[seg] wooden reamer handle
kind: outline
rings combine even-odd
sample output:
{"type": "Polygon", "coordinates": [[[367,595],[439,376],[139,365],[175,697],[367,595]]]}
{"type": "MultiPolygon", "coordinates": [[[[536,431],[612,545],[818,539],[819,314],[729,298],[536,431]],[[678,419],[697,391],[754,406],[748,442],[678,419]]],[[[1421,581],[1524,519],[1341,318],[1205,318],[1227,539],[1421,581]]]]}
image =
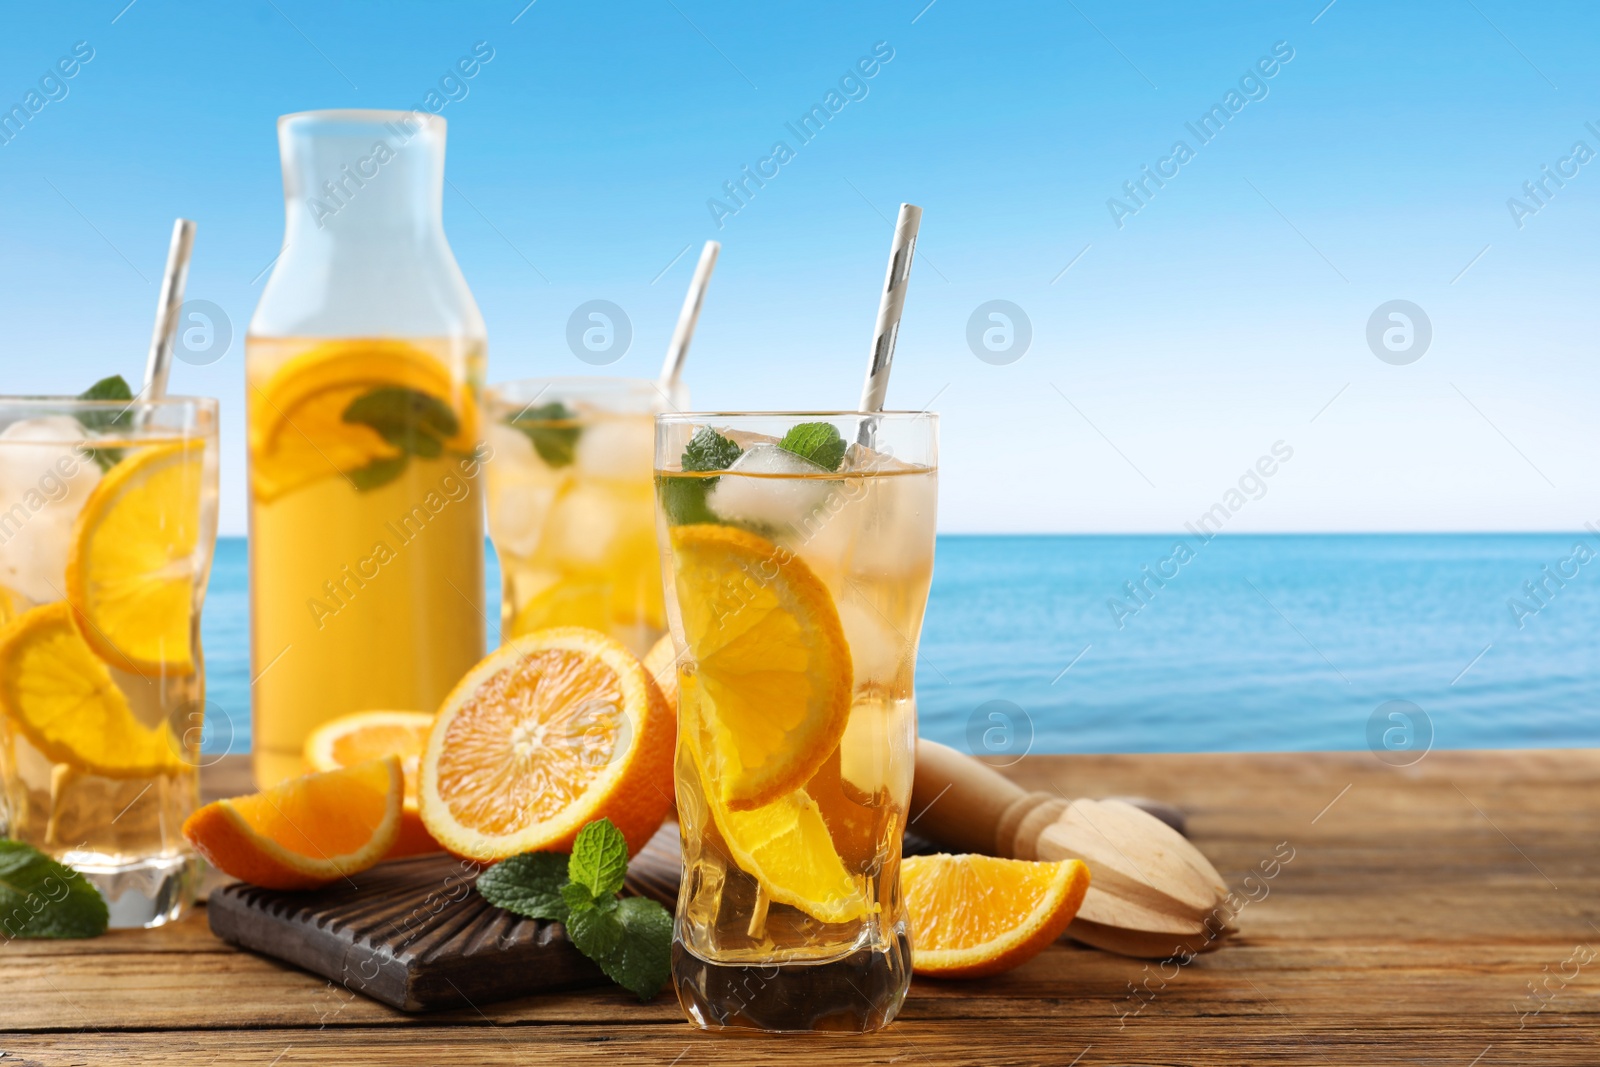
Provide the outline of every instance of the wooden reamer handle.
{"type": "Polygon", "coordinates": [[[955,850],[1023,859],[1036,859],[1035,847],[1042,830],[1056,820],[1068,802],[1045,793],[1025,791],[993,769],[945,745],[918,738],[911,810],[915,822],[909,829],[955,850]]]}

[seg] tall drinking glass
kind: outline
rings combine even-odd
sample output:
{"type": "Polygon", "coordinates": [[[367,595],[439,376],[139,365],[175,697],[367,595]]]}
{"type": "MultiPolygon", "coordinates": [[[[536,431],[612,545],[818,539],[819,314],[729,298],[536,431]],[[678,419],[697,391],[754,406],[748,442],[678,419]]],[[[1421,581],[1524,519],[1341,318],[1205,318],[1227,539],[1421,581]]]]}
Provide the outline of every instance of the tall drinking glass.
{"type": "Polygon", "coordinates": [[[522,380],[491,387],[487,395],[488,425],[485,433],[494,458],[486,466],[489,526],[502,574],[502,640],[542,628],[565,625],[584,626],[611,634],[643,657],[665,631],[660,559],[657,549],[652,465],[655,413],[683,405],[681,386],[669,397],[655,381],[582,377],[522,380]]]}
{"type": "Polygon", "coordinates": [[[245,351],[249,425],[253,752],[257,781],[265,786],[302,772],[302,743],[312,729],[334,717],[361,710],[435,710],[450,689],[484,652],[481,406],[486,344],[483,321],[450,249],[442,223],[446,123],[436,115],[401,111],[324,111],[284,116],[278,125],[286,208],[285,242],[250,324],[245,351]]]}
{"type": "Polygon", "coordinates": [[[199,749],[205,706],[199,620],[214,548],[217,500],[217,403],[212,399],[176,398],[151,402],[37,398],[0,398],[0,778],[0,836],[19,839],[53,855],[92,881],[107,900],[113,927],[156,926],[180,917],[193,900],[197,864],[179,829],[197,805],[199,749]]]}
{"type": "Polygon", "coordinates": [[[913,774],[916,727],[913,668],[933,564],[937,479],[937,419],[928,413],[665,414],[657,418],[656,479],[668,618],[678,654],[679,723],[676,782],[684,868],[674,927],[673,978],[689,1019],[703,1028],[869,1031],[887,1025],[899,1010],[910,980],[910,945],[899,885],[901,845],[913,774]]]}

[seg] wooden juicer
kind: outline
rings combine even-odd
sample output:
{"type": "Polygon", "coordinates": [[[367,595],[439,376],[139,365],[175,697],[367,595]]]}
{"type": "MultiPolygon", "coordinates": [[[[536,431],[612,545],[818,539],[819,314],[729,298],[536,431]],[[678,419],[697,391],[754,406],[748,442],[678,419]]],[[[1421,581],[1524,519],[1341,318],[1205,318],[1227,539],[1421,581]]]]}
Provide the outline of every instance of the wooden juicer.
{"type": "Polygon", "coordinates": [[[947,746],[919,738],[911,810],[915,818],[908,830],[952,851],[1034,860],[1081,860],[1090,868],[1091,884],[1067,936],[1102,949],[1129,956],[1156,959],[1197,954],[1218,947],[1233,931],[1226,884],[1211,863],[1176,828],[1125,799],[1067,799],[1021,788],[990,767],[947,746]]]}

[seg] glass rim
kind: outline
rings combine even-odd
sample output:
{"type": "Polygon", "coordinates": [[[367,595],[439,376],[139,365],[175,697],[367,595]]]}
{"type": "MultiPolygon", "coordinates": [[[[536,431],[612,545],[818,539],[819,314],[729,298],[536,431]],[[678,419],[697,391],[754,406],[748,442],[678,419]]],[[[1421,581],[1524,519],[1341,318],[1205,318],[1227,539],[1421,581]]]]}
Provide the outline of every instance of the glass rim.
{"type": "Polygon", "coordinates": [[[656,379],[614,376],[590,375],[571,375],[567,376],[541,376],[513,379],[484,385],[485,393],[500,393],[512,388],[537,385],[552,386],[575,386],[598,389],[623,389],[655,392],[659,383],[656,379]]]}
{"type": "Polygon", "coordinates": [[[904,421],[919,419],[939,419],[938,413],[929,411],[890,410],[873,412],[842,410],[797,410],[793,411],[715,411],[658,413],[655,417],[658,422],[686,422],[694,420],[702,421],[713,419],[827,419],[844,418],[904,421]]]}
{"type": "Polygon", "coordinates": [[[75,407],[88,409],[143,410],[178,409],[189,407],[200,409],[217,408],[220,402],[218,398],[198,396],[169,396],[153,399],[142,399],[137,396],[129,400],[85,398],[77,396],[38,394],[22,394],[18,395],[0,395],[0,406],[30,406],[75,407]]]}
{"type": "Polygon", "coordinates": [[[447,120],[440,115],[431,112],[406,109],[381,109],[336,108],[307,110],[281,115],[277,121],[277,126],[281,130],[289,126],[314,121],[324,121],[354,125],[365,124],[378,125],[409,117],[419,117],[425,125],[436,125],[441,130],[447,127],[447,120]]]}

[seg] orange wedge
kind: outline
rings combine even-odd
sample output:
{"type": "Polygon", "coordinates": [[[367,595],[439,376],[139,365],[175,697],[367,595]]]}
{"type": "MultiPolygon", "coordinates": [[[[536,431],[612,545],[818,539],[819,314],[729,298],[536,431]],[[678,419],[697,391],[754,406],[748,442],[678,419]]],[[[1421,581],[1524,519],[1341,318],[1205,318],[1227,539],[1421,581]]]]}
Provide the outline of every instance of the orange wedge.
{"type": "Polygon", "coordinates": [[[838,613],[827,587],[798,556],[766,539],[733,527],[705,524],[672,529],[672,568],[686,647],[685,677],[694,677],[693,701],[683,698],[684,729],[695,731],[707,789],[730,810],[751,810],[765,806],[803,786],[838,747],[850,716],[853,675],[852,661],[838,613]]]}
{"type": "Polygon", "coordinates": [[[909,857],[901,865],[902,892],[912,931],[912,960],[914,973],[930,977],[969,978],[991,975],[1016,967],[1044,950],[1063,933],[1079,909],[1090,882],[1089,869],[1080,861],[1038,862],[969,855],[940,855],[909,857]]]}
{"type": "Polygon", "coordinates": [[[303,776],[254,794],[212,802],[193,813],[182,826],[185,838],[214,866],[233,877],[270,889],[311,889],[372,867],[383,859],[395,842],[400,826],[404,781],[399,758],[391,756],[346,768],[303,776]]]}
{"type": "Polygon", "coordinates": [[[624,834],[631,854],[639,851],[665,820],[673,801],[674,718],[656,684],[624,644],[597,631],[568,627],[544,630],[515,638],[475,666],[446,698],[432,727],[421,765],[420,811],[427,829],[447,850],[473,860],[494,861],[529,850],[568,851],[578,831],[590,821],[606,816],[624,834]]]}
{"type": "Polygon", "coordinates": [[[434,716],[423,712],[378,710],[353,713],[338,717],[315,729],[305,740],[303,752],[306,769],[313,772],[331,771],[390,755],[400,757],[405,785],[400,831],[386,859],[437,851],[441,849],[422,823],[417,800],[421,757],[434,716]]]}

